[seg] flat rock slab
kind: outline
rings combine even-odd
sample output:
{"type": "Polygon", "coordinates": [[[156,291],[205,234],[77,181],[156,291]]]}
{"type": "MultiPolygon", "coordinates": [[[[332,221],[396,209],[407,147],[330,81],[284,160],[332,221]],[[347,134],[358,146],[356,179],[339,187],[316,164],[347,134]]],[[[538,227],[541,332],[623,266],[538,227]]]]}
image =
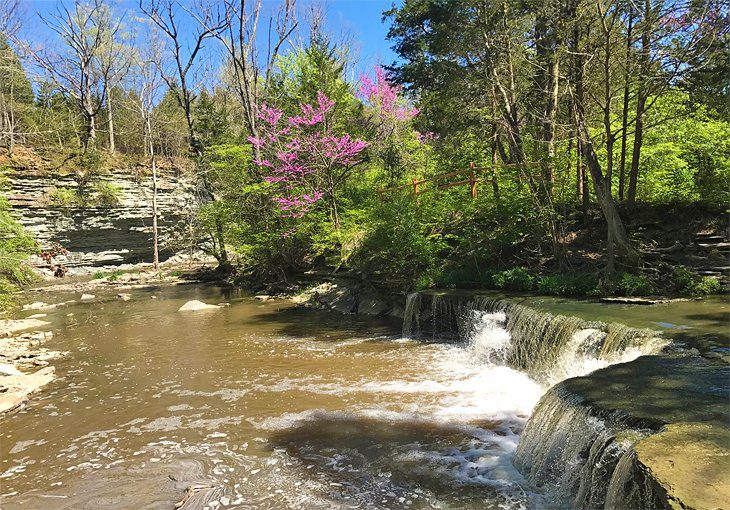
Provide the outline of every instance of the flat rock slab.
{"type": "Polygon", "coordinates": [[[48,326],[50,322],[39,320],[35,318],[26,318],[28,319],[6,320],[0,320],[0,337],[6,337],[20,331],[48,326]]]}
{"type": "Polygon", "coordinates": [[[651,305],[685,301],[689,301],[689,299],[679,298],[674,299],[666,298],[656,298],[634,297],[602,297],[599,302],[611,304],[621,304],[644,305],[651,305]]]}
{"type": "Polygon", "coordinates": [[[221,306],[208,304],[198,300],[192,300],[187,302],[177,310],[180,312],[194,311],[211,310],[219,309],[221,306]]]}
{"type": "Polygon", "coordinates": [[[707,359],[699,356],[659,355],[641,357],[631,362],[612,365],[583,377],[571,378],[558,384],[564,391],[564,398],[576,398],[577,405],[588,407],[593,415],[601,419],[614,419],[631,428],[657,431],[634,444],[638,467],[660,486],[670,508],[714,510],[730,508],[730,442],[728,394],[730,394],[730,365],[721,361],[707,359]]]}
{"type": "Polygon", "coordinates": [[[202,510],[206,508],[215,508],[219,506],[221,502],[217,499],[222,493],[222,489],[211,485],[197,484],[187,488],[182,500],[177,503],[173,508],[177,510],[202,510]]]}
{"type": "Polygon", "coordinates": [[[3,376],[0,377],[0,387],[4,390],[0,395],[0,414],[1,414],[16,408],[26,401],[29,395],[47,384],[53,380],[55,369],[52,367],[47,367],[30,374],[26,374],[3,376]]]}
{"type": "Polygon", "coordinates": [[[666,491],[670,499],[670,504],[676,503],[676,508],[711,509],[727,508],[730,501],[730,431],[723,422],[716,423],[685,423],[668,425],[666,429],[639,442],[635,446],[637,460],[666,491]]]}

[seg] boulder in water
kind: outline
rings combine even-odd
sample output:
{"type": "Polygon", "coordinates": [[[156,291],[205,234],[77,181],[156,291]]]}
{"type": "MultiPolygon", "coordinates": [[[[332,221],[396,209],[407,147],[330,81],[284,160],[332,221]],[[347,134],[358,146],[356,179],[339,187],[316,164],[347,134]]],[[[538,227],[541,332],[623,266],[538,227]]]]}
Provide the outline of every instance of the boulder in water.
{"type": "Polygon", "coordinates": [[[216,305],[207,304],[201,301],[197,300],[191,300],[186,302],[183,306],[179,308],[178,312],[192,311],[211,310],[220,308],[220,306],[216,305]]]}
{"type": "Polygon", "coordinates": [[[81,301],[87,301],[95,299],[96,296],[92,294],[82,294],[80,298],[81,301]]]}
{"type": "Polygon", "coordinates": [[[117,298],[123,301],[128,301],[131,299],[131,295],[126,293],[119,293],[118,295],[117,293],[117,298]]]}

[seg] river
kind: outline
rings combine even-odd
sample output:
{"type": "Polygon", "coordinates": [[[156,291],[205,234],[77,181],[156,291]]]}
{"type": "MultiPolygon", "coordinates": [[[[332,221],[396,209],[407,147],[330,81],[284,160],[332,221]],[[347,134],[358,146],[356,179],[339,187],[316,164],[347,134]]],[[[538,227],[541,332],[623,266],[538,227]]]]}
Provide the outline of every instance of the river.
{"type": "Polygon", "coordinates": [[[55,337],[47,346],[70,354],[55,363],[58,379],[17,412],[2,418],[0,438],[0,487],[2,508],[65,509],[171,509],[191,484],[206,484],[219,488],[209,508],[281,509],[310,508],[392,508],[529,509],[550,507],[550,500],[521,476],[512,463],[523,427],[539,399],[555,381],[642,355],[640,348],[620,351],[609,361],[586,356],[551,371],[551,377],[538,377],[508,366],[500,355],[511,340],[498,313],[480,313],[472,322],[465,343],[428,342],[402,337],[400,321],[364,318],[296,308],[286,301],[258,301],[234,291],[213,287],[187,285],[137,292],[131,301],[100,300],[59,309],[48,316],[55,337]],[[211,303],[228,302],[231,306],[212,311],[184,313],[177,309],[191,298],[211,303]]]}

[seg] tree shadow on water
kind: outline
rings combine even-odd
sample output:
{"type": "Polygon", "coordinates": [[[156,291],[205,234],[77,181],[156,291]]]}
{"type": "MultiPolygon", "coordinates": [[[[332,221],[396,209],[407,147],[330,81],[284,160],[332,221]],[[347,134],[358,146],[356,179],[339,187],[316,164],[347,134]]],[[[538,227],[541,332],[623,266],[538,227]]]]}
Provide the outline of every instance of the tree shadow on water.
{"type": "Polygon", "coordinates": [[[248,318],[246,323],[253,324],[276,325],[276,332],[284,336],[313,338],[325,341],[337,341],[367,337],[371,338],[382,337],[393,338],[399,335],[401,327],[401,321],[392,317],[366,317],[353,314],[348,315],[330,311],[292,307],[272,311],[268,310],[248,318]]]}

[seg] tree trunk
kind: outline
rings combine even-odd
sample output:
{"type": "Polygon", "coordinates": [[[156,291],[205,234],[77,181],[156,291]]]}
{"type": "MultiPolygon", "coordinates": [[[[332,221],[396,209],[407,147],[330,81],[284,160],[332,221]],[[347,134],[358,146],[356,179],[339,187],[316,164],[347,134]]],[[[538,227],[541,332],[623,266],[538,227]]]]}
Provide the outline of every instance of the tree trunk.
{"type": "Polygon", "coordinates": [[[624,200],[627,141],[628,118],[630,91],[630,80],[631,76],[630,69],[630,64],[632,41],[633,17],[630,13],[627,28],[627,42],[625,62],[626,69],[625,74],[622,114],[621,146],[620,163],[619,188],[619,196],[620,202],[624,200]]]}
{"type": "Polygon", "coordinates": [[[492,135],[491,153],[492,175],[492,180],[493,194],[496,201],[499,202],[500,198],[499,186],[498,181],[497,159],[498,145],[498,132],[496,122],[493,126],[492,135]]]}
{"type": "Polygon", "coordinates": [[[157,198],[158,194],[157,181],[157,172],[155,155],[149,115],[147,115],[145,122],[145,126],[147,133],[149,154],[151,161],[153,191],[152,202],[152,218],[153,240],[153,267],[156,271],[159,267],[158,228],[157,198]]]}
{"type": "Polygon", "coordinates": [[[107,95],[106,99],[108,118],[109,145],[109,152],[114,155],[115,152],[115,138],[113,118],[113,113],[111,91],[107,85],[106,94],[107,95]]]}
{"type": "Polygon", "coordinates": [[[634,140],[630,173],[627,201],[632,207],[635,204],[637,192],[638,170],[643,139],[644,116],[648,92],[647,80],[649,79],[650,49],[651,23],[651,0],[645,0],[644,17],[642,30],[639,85],[638,87],[635,126],[634,140]]]}
{"type": "Polygon", "coordinates": [[[634,265],[638,259],[638,255],[631,245],[624,226],[614,202],[591,141],[581,112],[579,112],[578,119],[579,141],[582,153],[584,154],[594,187],[595,193],[607,225],[607,273],[612,274],[615,270],[615,257],[628,265],[634,265]]]}

